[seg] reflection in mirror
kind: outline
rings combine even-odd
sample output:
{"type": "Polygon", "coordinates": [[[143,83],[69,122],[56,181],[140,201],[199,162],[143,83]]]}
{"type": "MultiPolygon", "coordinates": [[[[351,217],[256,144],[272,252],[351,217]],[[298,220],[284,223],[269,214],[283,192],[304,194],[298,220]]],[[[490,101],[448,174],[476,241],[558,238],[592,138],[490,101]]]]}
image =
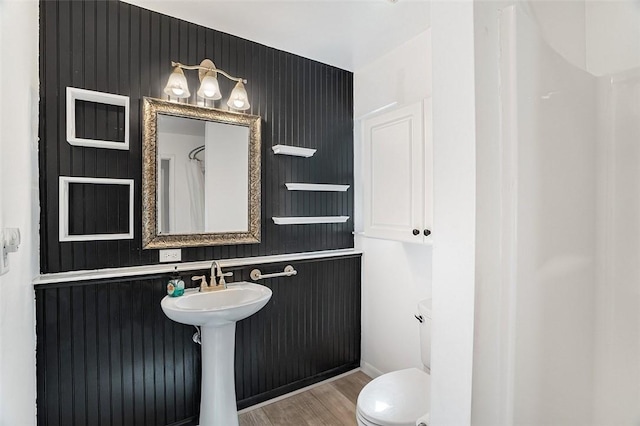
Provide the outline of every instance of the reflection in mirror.
{"type": "Polygon", "coordinates": [[[158,209],[159,215],[158,234],[224,233],[229,232],[248,232],[249,129],[243,126],[158,114],[157,124],[158,158],[160,162],[158,178],[158,209]]]}
{"type": "Polygon", "coordinates": [[[145,98],[144,110],[144,214],[143,235],[145,248],[174,247],[217,244],[233,244],[259,242],[260,182],[260,117],[145,98]]]}

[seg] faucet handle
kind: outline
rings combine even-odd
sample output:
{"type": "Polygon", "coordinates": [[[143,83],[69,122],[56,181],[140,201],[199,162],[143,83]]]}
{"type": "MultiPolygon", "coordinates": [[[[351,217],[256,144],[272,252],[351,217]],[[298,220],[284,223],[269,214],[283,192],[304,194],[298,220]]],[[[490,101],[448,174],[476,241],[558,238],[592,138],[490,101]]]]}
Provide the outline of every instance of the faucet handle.
{"type": "Polygon", "coordinates": [[[203,276],[194,276],[190,279],[193,281],[201,280],[200,285],[200,291],[201,291],[207,287],[206,276],[202,275],[203,276]]]}
{"type": "Polygon", "coordinates": [[[227,288],[227,284],[224,278],[224,277],[228,277],[233,276],[233,272],[222,273],[220,269],[218,276],[219,278],[217,286],[222,286],[225,288],[227,288]]]}

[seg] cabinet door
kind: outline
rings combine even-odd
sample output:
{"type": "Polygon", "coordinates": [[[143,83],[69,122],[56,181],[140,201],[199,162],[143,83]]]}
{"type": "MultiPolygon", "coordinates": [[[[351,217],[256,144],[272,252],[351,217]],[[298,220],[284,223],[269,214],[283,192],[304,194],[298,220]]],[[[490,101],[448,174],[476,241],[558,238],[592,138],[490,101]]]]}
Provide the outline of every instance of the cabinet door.
{"type": "Polygon", "coordinates": [[[364,181],[364,208],[365,234],[374,237],[413,242],[422,242],[424,237],[424,149],[423,126],[423,103],[416,103],[363,121],[364,181]]]}

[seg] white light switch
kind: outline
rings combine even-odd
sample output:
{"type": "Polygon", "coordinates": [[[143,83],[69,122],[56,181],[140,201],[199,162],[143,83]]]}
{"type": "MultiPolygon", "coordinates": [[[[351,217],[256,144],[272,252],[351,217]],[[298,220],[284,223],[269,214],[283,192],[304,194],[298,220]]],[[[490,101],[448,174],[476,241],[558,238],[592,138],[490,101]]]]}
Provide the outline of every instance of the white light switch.
{"type": "Polygon", "coordinates": [[[163,249],[165,250],[160,250],[159,255],[159,260],[161,263],[170,262],[180,262],[181,260],[181,249],[163,249]]]}

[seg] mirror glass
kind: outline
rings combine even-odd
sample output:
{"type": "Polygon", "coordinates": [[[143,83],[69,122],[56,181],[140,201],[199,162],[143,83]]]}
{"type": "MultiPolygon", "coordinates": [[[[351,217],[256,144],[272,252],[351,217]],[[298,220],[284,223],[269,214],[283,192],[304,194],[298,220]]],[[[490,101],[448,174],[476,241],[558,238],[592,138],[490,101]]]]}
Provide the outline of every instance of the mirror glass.
{"type": "Polygon", "coordinates": [[[259,242],[259,168],[260,164],[259,117],[208,108],[151,99],[145,99],[144,136],[145,160],[144,186],[145,248],[259,242]]]}
{"type": "Polygon", "coordinates": [[[159,165],[157,174],[158,234],[182,234],[205,233],[247,232],[249,227],[249,199],[248,189],[249,171],[249,128],[245,126],[158,114],[157,123],[157,148],[159,165]]]}

